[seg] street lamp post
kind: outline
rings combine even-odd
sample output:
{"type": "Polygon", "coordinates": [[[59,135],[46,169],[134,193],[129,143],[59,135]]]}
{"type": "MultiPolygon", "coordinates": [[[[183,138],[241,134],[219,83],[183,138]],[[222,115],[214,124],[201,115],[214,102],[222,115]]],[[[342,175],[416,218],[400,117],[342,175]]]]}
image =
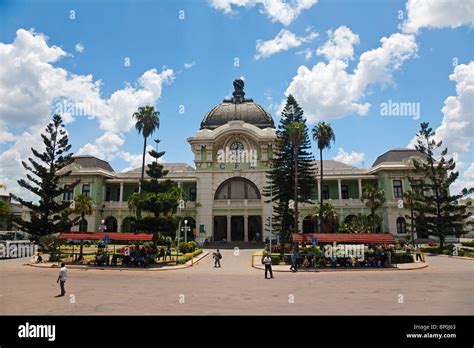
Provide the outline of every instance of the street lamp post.
{"type": "Polygon", "coordinates": [[[184,221],[184,228],[183,226],[182,231],[184,233],[185,239],[186,244],[187,242],[187,233],[191,231],[191,227],[188,227],[188,221],[186,218],[184,221]]]}

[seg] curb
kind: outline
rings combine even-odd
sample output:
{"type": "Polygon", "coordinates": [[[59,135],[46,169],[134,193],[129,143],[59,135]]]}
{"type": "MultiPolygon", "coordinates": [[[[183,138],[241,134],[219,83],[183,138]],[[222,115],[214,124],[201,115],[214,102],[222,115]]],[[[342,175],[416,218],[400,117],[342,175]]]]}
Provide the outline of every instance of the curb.
{"type": "Polygon", "coordinates": [[[457,259],[467,260],[474,261],[474,258],[469,257],[455,256],[441,254],[431,253],[426,253],[426,255],[435,257],[438,256],[446,257],[450,258],[457,259]]]}
{"type": "MultiPolygon", "coordinates": [[[[425,263],[418,267],[404,268],[400,268],[396,267],[390,268],[357,268],[349,269],[351,268],[343,269],[345,268],[337,269],[327,268],[315,270],[316,269],[308,270],[301,270],[295,273],[301,272],[302,273],[311,273],[334,272],[353,272],[376,271],[400,271],[417,270],[427,268],[428,264],[425,263]]],[[[283,269],[276,269],[272,268],[273,272],[289,272],[294,273],[288,269],[281,270],[283,269]]],[[[254,265],[253,268],[260,270],[264,270],[265,268],[259,265],[254,265]]]]}
{"type": "MultiPolygon", "coordinates": [[[[87,271],[91,270],[96,271],[120,271],[143,272],[149,272],[166,271],[179,270],[193,267],[191,260],[184,264],[176,266],[165,266],[161,268],[133,268],[111,267],[111,268],[91,266],[69,265],[66,267],[69,269],[75,269],[87,271]]],[[[43,264],[29,264],[23,264],[30,267],[51,269],[52,268],[58,268],[55,263],[51,265],[43,264]]],[[[204,252],[195,257],[192,261],[196,264],[210,253],[204,252]]]]}

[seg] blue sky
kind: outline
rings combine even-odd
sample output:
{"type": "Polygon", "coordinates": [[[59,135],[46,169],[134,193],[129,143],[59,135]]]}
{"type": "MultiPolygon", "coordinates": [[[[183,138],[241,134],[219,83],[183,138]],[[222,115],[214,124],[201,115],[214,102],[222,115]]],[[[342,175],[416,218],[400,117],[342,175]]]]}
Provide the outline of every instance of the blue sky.
{"type": "Polygon", "coordinates": [[[444,141],[453,148],[466,184],[474,180],[473,151],[472,102],[466,101],[472,94],[474,62],[473,5],[471,0],[446,2],[429,7],[429,0],[419,0],[418,11],[411,6],[414,1],[277,0],[266,6],[257,0],[183,1],[5,1],[0,1],[0,37],[6,78],[0,91],[18,90],[2,97],[0,104],[0,178],[10,185],[21,169],[15,159],[28,157],[28,145],[50,116],[41,103],[32,108],[28,101],[32,98],[52,103],[59,97],[87,103],[93,101],[106,105],[112,94],[129,86],[128,102],[93,117],[75,116],[67,124],[74,153],[94,152],[109,161],[117,172],[136,165],[142,146],[142,139],[130,125],[124,126],[124,116],[116,117],[114,111],[123,111],[137,100],[152,100],[161,114],[161,127],[154,137],[161,138],[160,148],[166,151],[165,162],[192,162],[193,156],[186,138],[195,134],[205,113],[232,93],[232,81],[239,76],[245,77],[246,95],[267,108],[278,122],[279,106],[287,93],[293,92],[306,112],[311,127],[322,118],[332,123],[337,140],[325,158],[335,158],[357,166],[370,166],[377,156],[391,148],[407,146],[419,128],[420,121],[428,121],[436,129],[445,123],[440,132],[444,141]],[[417,121],[410,116],[380,116],[380,104],[390,101],[419,103],[421,114],[417,121]],[[14,54],[23,62],[31,54],[40,56],[31,67],[23,63],[18,73],[13,72],[14,54]],[[317,73],[303,81],[294,81],[303,65],[310,71],[317,64],[321,64],[317,73]],[[144,87],[138,83],[141,76],[152,69],[153,87],[144,87]],[[42,53],[51,52],[53,45],[63,51],[56,58],[42,59],[42,53]],[[332,38],[333,57],[318,52],[332,38]],[[257,59],[259,43],[268,42],[267,56],[257,59]],[[447,97],[455,98],[458,106],[442,112],[447,97]],[[77,84],[72,76],[80,77],[91,75],[91,81],[77,84]],[[359,105],[371,104],[360,112],[350,108],[354,103],[359,105]],[[93,83],[99,80],[98,94],[92,98],[93,83]],[[453,62],[458,64],[457,80],[449,80],[455,69],[453,62]],[[337,77],[337,72],[349,75],[347,83],[337,77]],[[54,88],[44,87],[44,81],[51,78],[53,84],[54,88]],[[472,86],[460,92],[456,90],[457,84],[472,86]],[[287,39],[276,40],[281,30],[287,39]],[[17,37],[19,29],[25,29],[21,40],[17,37]],[[381,44],[384,37],[395,46],[381,44]],[[45,91],[30,87],[37,82],[45,91]],[[84,48],[81,53],[75,49],[79,42],[84,48]],[[288,12],[277,9],[286,3],[288,12]],[[372,68],[377,62],[382,65],[377,71],[372,68]],[[239,58],[239,67],[234,66],[234,58],[239,58]],[[61,77],[60,68],[70,76],[61,77]],[[442,21],[436,13],[446,13],[442,21]],[[131,66],[123,66],[127,56],[131,66]],[[14,45],[17,53],[8,52],[14,45]],[[179,114],[180,104],[186,112],[179,114]],[[343,103],[350,109],[340,110],[343,103]],[[73,10],[76,18],[69,18],[73,10]],[[371,63],[362,67],[363,61],[371,63]]]}

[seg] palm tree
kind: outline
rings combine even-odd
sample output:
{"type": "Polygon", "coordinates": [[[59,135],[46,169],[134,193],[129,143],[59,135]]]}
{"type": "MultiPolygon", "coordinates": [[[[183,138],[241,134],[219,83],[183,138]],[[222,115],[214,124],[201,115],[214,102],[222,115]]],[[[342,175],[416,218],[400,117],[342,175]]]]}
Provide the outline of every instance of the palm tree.
{"type": "MultiPolygon", "coordinates": [[[[319,168],[320,172],[320,185],[319,189],[320,199],[320,211],[324,211],[323,202],[322,188],[323,184],[323,149],[331,149],[331,142],[335,142],[335,135],[333,130],[330,124],[323,121],[317,124],[312,130],[314,140],[317,144],[320,154],[320,164],[319,168]]],[[[323,233],[323,222],[320,218],[320,232],[323,233]]]]}
{"type": "Polygon", "coordinates": [[[372,232],[375,233],[376,225],[376,220],[375,213],[378,208],[381,207],[385,199],[384,195],[384,191],[371,184],[365,184],[363,187],[363,191],[360,200],[365,203],[366,206],[370,209],[372,217],[372,232]]]}
{"type": "Polygon", "coordinates": [[[305,127],[304,122],[296,121],[291,123],[288,127],[288,136],[293,148],[293,155],[295,163],[294,176],[294,200],[295,204],[294,215],[294,233],[298,233],[298,155],[299,149],[302,143],[305,132],[305,127]]]}
{"type": "Polygon", "coordinates": [[[322,220],[325,223],[330,226],[333,231],[335,229],[334,228],[338,221],[338,218],[336,210],[335,210],[333,205],[329,202],[325,202],[323,206],[322,214],[321,212],[321,208],[320,207],[316,207],[314,213],[311,218],[313,222],[318,223],[322,220]]]}
{"type": "MultiPolygon", "coordinates": [[[[138,108],[138,112],[135,112],[132,116],[136,121],[135,127],[138,131],[138,133],[143,135],[144,140],[143,151],[142,163],[141,174],[141,180],[144,180],[145,160],[146,152],[147,138],[154,133],[155,130],[159,128],[160,123],[159,118],[160,113],[152,106],[144,106],[138,108]]],[[[141,193],[141,184],[138,191],[141,193]]]]}
{"type": "Polygon", "coordinates": [[[416,194],[412,191],[407,191],[403,193],[403,199],[404,203],[410,211],[410,217],[409,215],[410,221],[410,228],[412,243],[413,246],[415,246],[414,237],[414,231],[415,219],[414,215],[415,205],[415,200],[416,194]]]}
{"type": "MultiPolygon", "coordinates": [[[[74,207],[73,212],[81,216],[79,224],[79,228],[80,232],[84,232],[85,220],[85,215],[92,215],[93,211],[93,201],[92,197],[85,195],[81,194],[74,198],[74,207]]],[[[83,256],[83,241],[81,238],[80,245],[80,249],[79,260],[82,260],[83,256]]]]}

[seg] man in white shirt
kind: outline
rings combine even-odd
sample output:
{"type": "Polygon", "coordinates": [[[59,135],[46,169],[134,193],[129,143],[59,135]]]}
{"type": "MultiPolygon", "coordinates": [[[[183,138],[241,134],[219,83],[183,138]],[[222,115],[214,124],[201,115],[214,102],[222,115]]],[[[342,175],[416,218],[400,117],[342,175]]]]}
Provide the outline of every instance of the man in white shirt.
{"type": "Polygon", "coordinates": [[[268,271],[270,274],[270,278],[275,278],[273,277],[272,268],[272,262],[271,257],[267,254],[262,260],[265,266],[265,279],[268,279],[268,271]]]}
{"type": "Polygon", "coordinates": [[[64,296],[66,292],[64,287],[67,277],[67,269],[64,263],[61,263],[61,267],[59,271],[59,275],[57,281],[60,285],[61,293],[62,294],[58,296],[64,296]]]}

